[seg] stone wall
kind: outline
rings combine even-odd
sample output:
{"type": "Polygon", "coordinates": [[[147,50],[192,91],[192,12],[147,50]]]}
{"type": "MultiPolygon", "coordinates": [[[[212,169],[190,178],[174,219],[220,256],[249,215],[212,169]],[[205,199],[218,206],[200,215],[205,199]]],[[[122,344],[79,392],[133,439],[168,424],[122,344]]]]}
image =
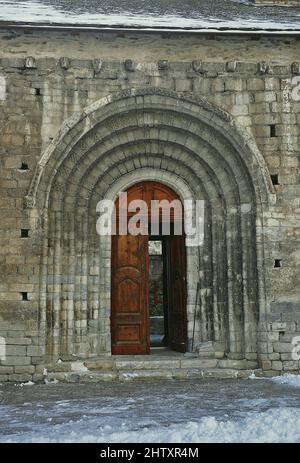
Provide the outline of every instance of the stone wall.
{"type": "MultiPolygon", "coordinates": [[[[0,363],[0,381],[27,380],[45,361],[45,345],[50,331],[40,329],[47,323],[47,317],[41,320],[41,307],[45,304],[45,312],[55,310],[59,302],[54,298],[52,307],[47,306],[46,295],[43,288],[43,274],[51,275],[53,294],[57,294],[55,284],[68,291],[68,281],[56,280],[58,261],[47,259],[47,270],[43,264],[43,254],[59,252],[57,242],[52,242],[54,235],[49,234],[46,247],[42,230],[49,217],[43,207],[30,207],[30,187],[37,164],[62,127],[66,137],[65,146],[73,141],[67,131],[72,124],[70,118],[101,99],[134,89],[156,89],[160,92],[175,92],[182,99],[204,98],[199,105],[205,106],[205,101],[231,117],[232,122],[249,134],[249,141],[245,137],[245,145],[255,143],[267,169],[269,202],[264,205],[263,215],[257,218],[261,232],[257,239],[262,245],[263,272],[260,283],[264,288],[256,308],[259,312],[259,332],[258,352],[261,365],[268,375],[278,371],[299,371],[299,361],[293,360],[291,354],[293,337],[300,334],[300,237],[299,129],[300,119],[300,62],[299,43],[296,37],[271,37],[173,34],[116,32],[69,32],[2,29],[0,33],[0,144],[0,206],[1,210],[0,231],[0,336],[6,340],[6,359],[0,363]]],[[[81,318],[75,322],[75,336],[80,337],[87,321],[81,318]]],[[[106,323],[102,328],[104,345],[110,328],[106,323]]],[[[91,271],[96,282],[100,271],[95,264],[91,271]]],[[[93,339],[97,343],[99,325],[95,321],[93,339]]],[[[76,355],[86,348],[79,339],[76,355]]],[[[59,219],[59,209],[51,217],[51,224],[59,219]]],[[[87,305],[85,311],[94,310],[97,318],[97,300],[92,309],[87,305]]],[[[108,347],[97,345],[98,352],[108,352],[108,347]]],[[[253,178],[254,188],[260,189],[259,179],[253,178]]],[[[246,249],[250,242],[244,241],[243,245],[246,249]]],[[[52,323],[64,322],[50,318],[52,323]]],[[[252,247],[247,252],[256,253],[252,247]]]]}

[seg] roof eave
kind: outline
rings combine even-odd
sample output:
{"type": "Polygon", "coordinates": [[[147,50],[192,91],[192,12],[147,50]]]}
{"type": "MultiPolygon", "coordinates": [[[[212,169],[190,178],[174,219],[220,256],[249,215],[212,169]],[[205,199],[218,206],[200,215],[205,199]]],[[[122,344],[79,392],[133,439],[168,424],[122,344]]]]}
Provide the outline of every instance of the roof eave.
{"type": "Polygon", "coordinates": [[[120,25],[86,24],[51,23],[12,22],[11,21],[0,21],[0,29],[40,30],[60,31],[71,32],[75,31],[80,32],[124,32],[147,33],[177,33],[206,35],[211,34],[215,35],[219,34],[236,35],[255,35],[280,36],[285,35],[296,36],[300,36],[300,29],[261,29],[256,27],[235,29],[229,27],[209,28],[190,28],[186,27],[182,28],[162,27],[152,27],[132,26],[120,25]]]}

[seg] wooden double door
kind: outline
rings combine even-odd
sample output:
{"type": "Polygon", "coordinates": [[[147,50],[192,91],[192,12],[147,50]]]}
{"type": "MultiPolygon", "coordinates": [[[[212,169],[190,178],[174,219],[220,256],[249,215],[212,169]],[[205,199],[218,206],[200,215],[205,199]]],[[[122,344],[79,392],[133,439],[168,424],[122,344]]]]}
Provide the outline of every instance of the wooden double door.
{"type": "MultiPolygon", "coordinates": [[[[112,354],[136,355],[150,353],[150,327],[149,304],[149,255],[148,246],[150,234],[151,208],[151,201],[166,199],[170,202],[174,199],[179,199],[171,189],[161,184],[154,182],[142,182],[135,185],[128,190],[127,202],[137,199],[142,199],[148,204],[148,211],[149,233],[134,236],[130,234],[123,235],[117,234],[112,237],[112,301],[111,320],[112,354]]],[[[171,235],[163,236],[164,244],[164,278],[165,282],[164,287],[165,312],[167,317],[167,343],[171,349],[182,352],[186,352],[187,336],[186,290],[186,262],[184,234],[176,235],[172,232],[172,223],[171,225],[171,235]]],[[[118,227],[118,213],[120,206],[117,200],[116,206],[117,214],[117,229],[118,227]]],[[[172,212],[171,221],[179,219],[172,212]]]]}

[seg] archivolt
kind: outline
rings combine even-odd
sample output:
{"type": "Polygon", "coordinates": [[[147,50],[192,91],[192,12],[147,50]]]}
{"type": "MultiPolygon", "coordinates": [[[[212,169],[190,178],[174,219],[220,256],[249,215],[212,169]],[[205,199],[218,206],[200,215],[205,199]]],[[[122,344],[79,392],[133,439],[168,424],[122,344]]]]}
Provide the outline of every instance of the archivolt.
{"type": "Polygon", "coordinates": [[[82,153],[92,147],[106,135],[110,137],[114,134],[123,115],[127,116],[127,128],[131,126],[130,119],[134,126],[148,132],[160,126],[161,122],[156,119],[158,114],[165,120],[169,126],[173,126],[177,114],[181,121],[181,129],[186,132],[186,138],[191,133],[196,133],[212,147],[216,142],[221,150],[223,145],[227,145],[237,158],[238,162],[245,165],[250,176],[256,185],[257,203],[265,203],[272,199],[273,190],[264,159],[260,153],[252,136],[244,129],[236,124],[232,116],[209,103],[206,99],[190,95],[153,88],[133,89],[107,96],[94,103],[80,113],[77,113],[65,122],[57,136],[51,142],[39,161],[26,198],[28,207],[33,207],[37,204],[43,207],[47,206],[47,199],[44,195],[50,191],[54,176],[66,158],[72,161],[76,147],[82,153]],[[100,126],[100,132],[95,133],[100,126]],[[41,204],[43,196],[45,202],[41,204]]]}
{"type": "Polygon", "coordinates": [[[44,212],[44,247],[41,276],[41,333],[47,333],[47,349],[49,354],[73,353],[90,355],[109,350],[110,268],[110,242],[95,235],[96,205],[100,199],[111,196],[117,185],[129,185],[127,179],[139,181],[146,178],[169,183],[176,191],[176,184],[186,185],[192,199],[206,199],[206,231],[205,245],[199,250],[189,250],[188,297],[188,312],[192,318],[196,280],[201,281],[201,306],[198,328],[199,340],[213,339],[223,344],[228,351],[239,353],[256,351],[256,324],[258,311],[264,300],[263,267],[263,243],[256,243],[256,234],[262,232],[256,226],[256,218],[261,219],[264,210],[273,199],[273,193],[265,163],[250,135],[236,125],[231,116],[209,104],[206,100],[156,89],[129,91],[102,99],[65,123],[60,132],[40,159],[27,198],[27,205],[44,212]]]}

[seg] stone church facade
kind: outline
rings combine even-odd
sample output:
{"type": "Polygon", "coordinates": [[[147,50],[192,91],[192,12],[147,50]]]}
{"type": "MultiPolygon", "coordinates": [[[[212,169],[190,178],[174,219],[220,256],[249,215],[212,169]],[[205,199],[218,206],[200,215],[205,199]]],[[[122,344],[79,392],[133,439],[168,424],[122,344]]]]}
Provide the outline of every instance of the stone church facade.
{"type": "Polygon", "coordinates": [[[112,237],[97,235],[97,202],[103,198],[115,200],[118,194],[141,182],[158,182],[173,190],[182,199],[205,200],[205,234],[203,247],[186,247],[186,309],[187,350],[210,343],[217,367],[259,369],[266,375],[299,371],[299,360],[292,354],[295,337],[300,336],[300,187],[299,179],[300,69],[299,37],[295,35],[210,34],[66,29],[3,28],[0,32],[0,148],[1,152],[0,179],[0,272],[0,336],[6,349],[0,363],[0,381],[19,381],[42,378],[44,366],[102,358],[111,359],[112,237]],[[195,303],[198,286],[200,299],[195,303]]]}

